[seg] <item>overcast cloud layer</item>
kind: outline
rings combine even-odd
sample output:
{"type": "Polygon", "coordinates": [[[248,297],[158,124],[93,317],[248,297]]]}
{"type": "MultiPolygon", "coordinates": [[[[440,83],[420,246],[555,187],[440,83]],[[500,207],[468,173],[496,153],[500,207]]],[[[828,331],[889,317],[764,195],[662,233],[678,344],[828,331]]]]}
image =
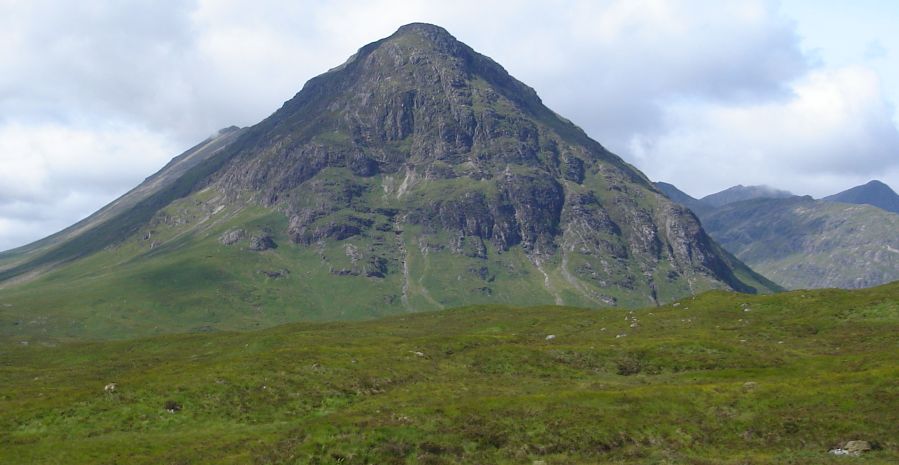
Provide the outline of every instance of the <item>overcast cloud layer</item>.
{"type": "MultiPolygon", "coordinates": [[[[307,79],[341,63],[360,46],[390,34],[403,24],[419,20],[442,25],[461,40],[504,65],[514,75],[536,89],[548,105],[584,128],[590,135],[643,170],[651,179],[672,182],[698,197],[736,184],[764,184],[820,197],[877,178],[899,188],[899,135],[893,103],[897,76],[884,67],[899,41],[888,34],[865,41],[856,53],[840,49],[839,60],[828,60],[828,43],[809,43],[805,36],[840,35],[839,29],[821,32],[821,16],[804,28],[802,8],[761,0],[731,2],[674,0],[564,1],[547,8],[543,2],[463,0],[444,2],[378,0],[374,1],[130,1],[0,0],[0,205],[0,251],[32,241],[75,222],[140,182],[176,155],[224,126],[256,124],[299,90],[307,79]]],[[[899,7],[873,2],[861,15],[898,15],[899,7]]],[[[822,4],[836,21],[853,21],[842,17],[838,5],[822,4]]]]}

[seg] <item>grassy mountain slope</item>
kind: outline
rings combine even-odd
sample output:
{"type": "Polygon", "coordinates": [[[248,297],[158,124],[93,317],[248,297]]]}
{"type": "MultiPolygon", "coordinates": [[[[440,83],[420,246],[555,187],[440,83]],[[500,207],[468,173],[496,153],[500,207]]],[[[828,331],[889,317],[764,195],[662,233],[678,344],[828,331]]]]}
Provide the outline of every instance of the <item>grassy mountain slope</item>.
{"type": "Polygon", "coordinates": [[[55,267],[89,255],[117,243],[135,232],[136,228],[155,214],[159,207],[172,200],[184,195],[184,184],[197,176],[193,173],[227,148],[243,133],[242,129],[230,126],[178,156],[135,188],[83,220],[57,233],[30,244],[0,253],[0,288],[14,284],[18,281],[31,279],[55,267]]]}
{"type": "Polygon", "coordinates": [[[0,463],[147,463],[344,463],[474,463],[795,464],[896,463],[899,459],[899,368],[898,364],[899,283],[859,291],[800,291],[760,297],[714,291],[670,306],[625,312],[593,311],[556,307],[472,307],[358,323],[292,324],[257,332],[166,336],[132,341],[72,344],[52,348],[6,340],[0,347],[0,463]],[[855,438],[870,441],[879,449],[858,458],[833,457],[826,450],[855,438]],[[107,383],[117,383],[115,391],[103,391],[107,383]]]}
{"type": "MultiPolygon", "coordinates": [[[[487,243],[488,258],[455,253],[429,244],[419,228],[407,227],[402,232],[388,231],[376,236],[323,241],[310,248],[293,245],[285,232],[287,219],[277,211],[252,205],[219,209],[216,200],[222,195],[208,188],[162,209],[153,220],[123,243],[82,259],[74,266],[66,267],[20,285],[0,290],[0,338],[39,341],[122,338],[187,331],[249,330],[294,321],[371,319],[396,312],[425,311],[470,304],[503,302],[514,305],[552,304],[560,297],[569,305],[594,306],[598,303],[583,296],[559,260],[543,262],[544,274],[535,269],[527,254],[516,248],[501,253],[487,243]],[[385,276],[368,276],[366,255],[386,251],[396,254],[402,246],[405,262],[396,259],[383,264],[385,276]],[[268,235],[278,247],[262,251],[251,250],[252,235],[268,235]],[[238,228],[247,232],[236,244],[222,245],[220,237],[238,228]]],[[[719,248],[717,252],[742,282],[751,282],[763,289],[780,289],[719,248]]],[[[647,300],[629,299],[628,294],[612,288],[603,291],[617,298],[619,305],[634,307],[651,303],[647,300]]],[[[695,289],[658,288],[660,298],[709,289],[698,285],[695,289]]]]}
{"type": "Polygon", "coordinates": [[[766,199],[734,203],[702,215],[703,225],[722,245],[755,270],[788,288],[810,288],[831,287],[856,288],[872,286],[899,279],[899,216],[868,205],[856,205],[818,201],[804,196],[788,199],[766,199]]]}
{"type": "MultiPolygon", "coordinates": [[[[526,256],[511,250],[494,262],[465,257],[464,261],[445,251],[422,252],[418,246],[410,249],[407,265],[409,277],[405,303],[400,292],[405,275],[400,262],[387,263],[389,273],[381,279],[352,271],[358,267],[346,251],[352,246],[365,252],[371,247],[396,247],[395,242],[377,244],[371,240],[329,241],[310,249],[291,245],[286,235],[276,233],[284,227],[287,220],[279,213],[258,207],[216,212],[190,205],[193,197],[164,210],[159,222],[118,247],[91,256],[70,267],[0,293],[0,338],[30,338],[34,340],[59,340],[133,337],[141,335],[191,331],[244,330],[300,320],[369,319],[400,311],[438,310],[446,305],[495,301],[500,298],[518,305],[554,302],[544,286],[544,276],[533,271],[526,256]],[[249,250],[249,237],[229,246],[219,243],[219,236],[238,226],[254,234],[269,230],[277,248],[264,251],[249,250]],[[486,269],[487,264],[498,264],[494,269],[486,269]],[[168,211],[178,220],[169,221],[168,211]]],[[[569,292],[569,302],[587,305],[569,292]]]]}

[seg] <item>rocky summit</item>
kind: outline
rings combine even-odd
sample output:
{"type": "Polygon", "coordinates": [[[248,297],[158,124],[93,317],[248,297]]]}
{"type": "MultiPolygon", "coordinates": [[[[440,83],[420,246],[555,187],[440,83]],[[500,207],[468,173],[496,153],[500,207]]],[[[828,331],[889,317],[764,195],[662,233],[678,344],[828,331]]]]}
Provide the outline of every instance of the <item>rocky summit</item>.
{"type": "Polygon", "coordinates": [[[76,226],[35,244],[0,255],[0,301],[9,303],[4,319],[66,301],[66,310],[51,310],[39,324],[48,333],[75,333],[89,329],[128,334],[189,328],[229,329],[306,319],[366,318],[382,314],[487,302],[527,305],[546,303],[587,306],[639,306],[657,304],[713,288],[762,293],[778,288],[725,252],[706,235],[693,213],[662,195],[643,174],[588,137],[581,129],[543,105],[536,92],[438,26],[411,23],[385,39],[366,45],[343,64],[313,79],[271,116],[250,128],[231,128],[182,155],[136,189],[76,226]],[[127,301],[110,297],[127,289],[127,301]]]}

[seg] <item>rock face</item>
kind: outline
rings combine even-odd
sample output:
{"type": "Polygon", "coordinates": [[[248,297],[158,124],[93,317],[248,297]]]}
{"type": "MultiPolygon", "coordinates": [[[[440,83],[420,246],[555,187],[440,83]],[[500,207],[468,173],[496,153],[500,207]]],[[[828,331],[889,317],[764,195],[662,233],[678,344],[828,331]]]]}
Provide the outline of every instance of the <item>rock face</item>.
{"type": "MultiPolygon", "coordinates": [[[[778,287],[749,270],[710,239],[691,212],[666,198],[640,172],[587,136],[581,129],[544,106],[534,90],[512,77],[498,64],[470,48],[436,25],[410,24],[384,39],[365,46],[342,65],[314,78],[272,115],[253,127],[235,130],[176,179],[159,173],[153,178],[172,180],[135,201],[135,208],[114,216],[35,263],[67,263],[89,253],[103,253],[156,224],[158,248],[134,261],[196,256],[185,265],[198,268],[189,285],[222,287],[211,293],[149,293],[186,308],[221,307],[220,302],[174,301],[229,294],[236,310],[279,304],[293,312],[272,322],[293,318],[350,318],[485,302],[502,302],[526,305],[545,303],[599,306],[645,306],[712,289],[767,292],[778,287]],[[290,279],[263,279],[257,269],[295,269],[290,279]],[[202,248],[205,240],[234,245],[249,235],[249,247],[202,248]]],[[[30,271],[20,260],[13,268],[0,269],[0,280],[30,271]]],[[[160,271],[142,281],[157,285],[177,282],[160,271]]],[[[166,261],[168,274],[184,273],[166,261]]]]}

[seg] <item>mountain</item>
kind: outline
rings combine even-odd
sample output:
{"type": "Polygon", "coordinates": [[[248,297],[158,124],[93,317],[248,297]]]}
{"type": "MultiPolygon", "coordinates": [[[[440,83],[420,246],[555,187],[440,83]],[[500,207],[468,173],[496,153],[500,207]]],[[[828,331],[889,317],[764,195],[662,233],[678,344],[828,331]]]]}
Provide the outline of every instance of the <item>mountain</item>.
{"type": "Polygon", "coordinates": [[[831,287],[850,288],[861,288],[899,280],[899,215],[871,206],[818,201],[807,196],[782,199],[760,199],[733,203],[702,214],[702,223],[712,236],[728,250],[761,274],[790,289],[831,287]]]}
{"type": "MultiPolygon", "coordinates": [[[[763,186],[737,186],[701,199],[695,199],[671,184],[655,183],[657,188],[673,200],[695,212],[710,235],[729,252],[771,280],[790,289],[835,287],[844,288],[868,287],[899,280],[899,216],[873,207],[814,200],[809,196],[801,197],[763,186]],[[749,200],[736,200],[745,197],[749,200]]],[[[868,192],[885,193],[874,180],[868,192]]],[[[889,196],[867,196],[871,198],[889,199],[889,196]]]]}
{"type": "Polygon", "coordinates": [[[719,192],[706,196],[701,199],[702,203],[716,207],[720,207],[732,203],[747,200],[763,198],[788,198],[794,196],[792,193],[767,186],[748,186],[738,185],[719,192]]]}
{"type": "Polygon", "coordinates": [[[872,205],[887,211],[895,213],[899,213],[899,196],[888,185],[876,180],[872,180],[866,184],[854,187],[836,194],[825,197],[821,200],[854,204],[863,204],[872,205]]]}
{"type": "Polygon", "coordinates": [[[695,198],[684,192],[674,185],[666,182],[653,182],[654,186],[669,198],[677,203],[690,209],[695,213],[707,212],[716,208],[736,202],[747,200],[763,198],[789,198],[795,195],[789,192],[762,185],[756,186],[749,186],[737,185],[716,193],[711,194],[699,199],[695,198]]]}
{"type": "Polygon", "coordinates": [[[714,208],[712,205],[701,200],[697,199],[682,191],[672,184],[663,182],[653,182],[654,186],[673,201],[688,208],[695,213],[703,212],[714,208]]]}
{"type": "Polygon", "coordinates": [[[899,464],[896,330],[899,325],[899,283],[866,290],[810,290],[759,296],[712,291],[669,306],[618,312],[552,307],[477,306],[363,322],[301,323],[250,332],[182,335],[41,347],[27,339],[0,341],[0,464],[471,464],[873,464],[899,464]],[[860,457],[835,457],[827,452],[851,440],[866,440],[876,448],[860,457]]]}
{"type": "Polygon", "coordinates": [[[343,64],[307,82],[303,89],[265,120],[249,128],[230,129],[186,152],[130,193],[70,229],[0,257],[0,331],[10,334],[28,332],[61,337],[120,337],[187,330],[243,329],[299,320],[356,319],[478,303],[545,304],[630,307],[663,303],[712,288],[766,293],[779,288],[747,268],[708,237],[693,214],[658,192],[646,177],[544,105],[534,90],[509,75],[499,64],[469,48],[440,27],[411,23],[387,38],[364,46],[343,64]]]}

